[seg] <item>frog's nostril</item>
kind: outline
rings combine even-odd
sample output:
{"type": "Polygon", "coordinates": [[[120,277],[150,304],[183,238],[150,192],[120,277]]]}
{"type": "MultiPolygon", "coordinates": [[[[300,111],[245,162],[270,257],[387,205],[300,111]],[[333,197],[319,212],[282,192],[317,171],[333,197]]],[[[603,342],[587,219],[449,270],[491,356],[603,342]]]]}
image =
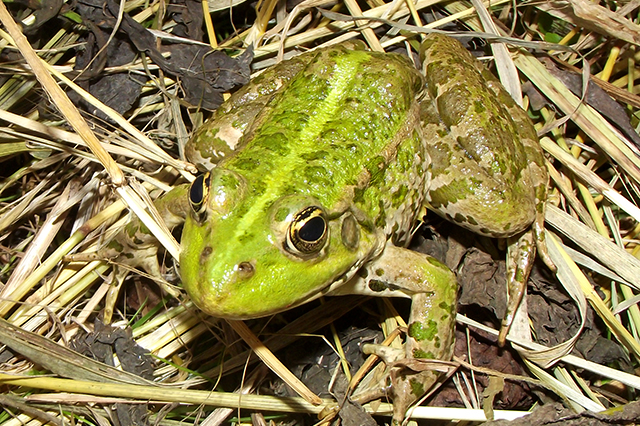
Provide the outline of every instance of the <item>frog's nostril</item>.
{"type": "Polygon", "coordinates": [[[239,277],[243,278],[244,279],[249,278],[254,275],[255,270],[254,266],[249,262],[242,262],[237,265],[237,270],[239,277]]]}
{"type": "Polygon", "coordinates": [[[200,256],[200,264],[204,264],[210,257],[213,252],[213,250],[211,246],[207,246],[201,251],[200,256]]]}

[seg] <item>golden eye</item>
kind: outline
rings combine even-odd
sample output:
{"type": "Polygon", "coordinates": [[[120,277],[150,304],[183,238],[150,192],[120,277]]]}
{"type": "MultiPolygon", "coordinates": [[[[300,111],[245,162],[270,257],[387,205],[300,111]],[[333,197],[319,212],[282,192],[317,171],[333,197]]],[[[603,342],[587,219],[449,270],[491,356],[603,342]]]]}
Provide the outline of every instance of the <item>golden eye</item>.
{"type": "Polygon", "coordinates": [[[312,206],[304,209],[296,214],[289,228],[287,235],[286,248],[294,254],[306,256],[318,253],[324,246],[328,236],[328,226],[322,209],[316,206],[312,206]]]}
{"type": "Polygon", "coordinates": [[[198,221],[202,221],[206,212],[207,200],[209,196],[210,180],[210,173],[209,172],[198,176],[193,182],[190,187],[189,194],[189,201],[198,221]]]}

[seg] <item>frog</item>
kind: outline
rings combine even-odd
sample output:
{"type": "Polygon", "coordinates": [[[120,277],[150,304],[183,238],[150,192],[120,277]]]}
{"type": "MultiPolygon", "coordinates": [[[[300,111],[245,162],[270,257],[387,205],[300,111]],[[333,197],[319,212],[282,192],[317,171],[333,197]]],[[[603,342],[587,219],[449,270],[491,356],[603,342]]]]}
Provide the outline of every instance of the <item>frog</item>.
{"type": "MultiPolygon", "coordinates": [[[[422,72],[403,54],[368,51],[362,43],[344,43],[307,52],[271,67],[235,93],[194,134],[184,149],[189,159],[203,171],[191,184],[178,185],[155,203],[169,228],[183,225],[179,266],[182,285],[197,307],[211,316],[228,319],[248,319],[272,315],[326,295],[354,294],[412,298],[404,348],[393,349],[370,344],[364,349],[383,358],[389,374],[367,397],[393,399],[393,422],[400,425],[408,408],[440,380],[442,372],[406,367],[414,360],[451,360],[453,353],[458,284],[454,273],[438,259],[406,248],[426,208],[475,233],[507,240],[510,306],[502,328],[508,328],[537,252],[545,256],[544,211],[548,182],[543,153],[529,117],[506,92],[497,79],[456,40],[438,33],[428,35],[421,44],[422,72]]],[[[117,241],[118,249],[127,252],[128,262],[158,274],[157,243],[140,222],[133,222],[117,241]]]]}

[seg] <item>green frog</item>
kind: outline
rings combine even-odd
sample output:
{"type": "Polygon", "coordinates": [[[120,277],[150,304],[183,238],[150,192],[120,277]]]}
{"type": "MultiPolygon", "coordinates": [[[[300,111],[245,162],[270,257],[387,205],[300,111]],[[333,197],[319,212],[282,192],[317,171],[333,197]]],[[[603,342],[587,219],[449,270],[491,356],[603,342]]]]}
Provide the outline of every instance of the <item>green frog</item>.
{"type": "MultiPolygon", "coordinates": [[[[504,326],[508,326],[538,247],[544,251],[543,219],[548,180],[541,148],[530,120],[489,72],[454,39],[433,33],[422,44],[423,73],[402,55],[366,51],[362,44],[340,45],[309,52],[270,68],[234,95],[196,132],[186,148],[188,157],[204,171],[191,185],[180,185],[156,202],[169,227],[184,223],[181,240],[180,273],[184,288],[199,308],[212,316],[231,319],[245,319],[271,315],[324,295],[349,294],[410,297],[413,301],[404,349],[392,350],[371,344],[366,350],[381,355],[393,373],[379,387],[378,396],[390,396],[394,402],[394,422],[400,423],[407,409],[437,381],[440,373],[402,368],[402,360],[452,358],[457,288],[456,276],[435,258],[405,249],[425,207],[476,233],[508,240],[511,306],[504,326]]],[[[133,223],[118,244],[147,244],[147,253],[136,254],[129,262],[157,272],[156,246],[138,221],[133,223]]],[[[124,250],[135,254],[134,246],[124,250]]]]}

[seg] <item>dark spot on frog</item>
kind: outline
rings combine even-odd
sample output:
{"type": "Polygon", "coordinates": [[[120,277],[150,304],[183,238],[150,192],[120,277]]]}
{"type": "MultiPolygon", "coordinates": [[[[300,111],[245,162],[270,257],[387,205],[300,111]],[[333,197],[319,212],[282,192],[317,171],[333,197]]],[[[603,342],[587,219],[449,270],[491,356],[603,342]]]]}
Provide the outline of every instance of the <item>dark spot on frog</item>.
{"type": "Polygon", "coordinates": [[[202,251],[200,257],[200,264],[202,264],[206,263],[206,262],[213,252],[213,250],[211,246],[206,246],[202,251]]]}
{"type": "Polygon", "coordinates": [[[384,226],[386,222],[385,205],[383,200],[380,200],[379,205],[380,214],[377,216],[375,222],[374,222],[376,227],[380,228],[384,227],[384,226]]]}
{"type": "MultiPolygon", "coordinates": [[[[219,185],[229,191],[236,190],[241,186],[241,182],[237,175],[229,173],[223,173],[218,176],[219,181],[219,185]]],[[[209,183],[205,182],[206,185],[210,185],[209,183]]],[[[209,179],[210,181],[210,176],[209,179]]]]}
{"type": "Polygon", "coordinates": [[[125,250],[124,245],[115,239],[110,241],[107,246],[109,249],[113,249],[115,251],[119,253],[128,254],[123,252],[125,252],[125,250]]]}
{"type": "Polygon", "coordinates": [[[483,227],[478,230],[478,233],[494,238],[503,238],[505,234],[499,231],[491,230],[483,227]]]}
{"type": "Polygon", "coordinates": [[[277,132],[264,139],[263,145],[269,150],[283,157],[288,155],[290,151],[290,145],[287,136],[281,132],[277,132]]]}
{"type": "Polygon", "coordinates": [[[349,250],[354,251],[358,247],[360,234],[358,227],[357,222],[353,215],[350,214],[343,219],[341,229],[341,240],[344,246],[349,250]]]}
{"type": "Polygon", "coordinates": [[[402,203],[405,199],[408,192],[408,188],[407,185],[402,185],[398,188],[399,189],[391,194],[392,203],[393,207],[398,208],[402,203]]]}
{"type": "Polygon", "coordinates": [[[258,159],[252,158],[238,158],[235,162],[236,169],[237,168],[241,170],[251,171],[256,169],[260,166],[260,162],[258,159]]]}
{"type": "Polygon", "coordinates": [[[388,165],[384,157],[380,156],[376,156],[367,163],[365,167],[369,173],[370,177],[369,185],[372,186],[380,187],[384,181],[386,169],[388,165]]]}
{"type": "Polygon", "coordinates": [[[320,166],[310,166],[305,168],[303,174],[305,178],[307,183],[319,184],[324,186],[328,186],[332,184],[332,175],[331,171],[324,167],[320,166]]]}
{"type": "Polygon", "coordinates": [[[356,204],[364,202],[364,198],[365,188],[360,187],[356,187],[354,190],[353,202],[356,204]]]}
{"type": "Polygon", "coordinates": [[[479,114],[483,114],[486,110],[486,108],[483,103],[479,100],[476,100],[474,103],[474,108],[475,112],[479,114]]]}
{"type": "MultiPolygon", "coordinates": [[[[446,185],[439,188],[429,193],[430,200],[429,201],[432,207],[435,209],[448,206],[450,203],[455,204],[457,201],[462,200],[475,193],[477,188],[482,188],[482,182],[478,179],[467,177],[468,178],[455,179],[446,185]]],[[[449,216],[450,219],[453,219],[449,216]]]]}
{"type": "Polygon", "coordinates": [[[414,349],[413,352],[413,358],[432,359],[437,359],[436,355],[432,352],[428,352],[418,349],[414,349]]]}
{"type": "Polygon", "coordinates": [[[301,154],[301,158],[309,162],[317,160],[324,160],[328,154],[327,151],[323,150],[318,150],[310,152],[301,154]]]}
{"type": "Polygon", "coordinates": [[[239,207],[234,210],[234,214],[238,216],[241,216],[245,214],[249,211],[250,205],[249,203],[241,203],[239,207]]]}
{"type": "Polygon", "coordinates": [[[373,233],[375,228],[374,229],[373,223],[367,220],[360,222],[361,227],[365,232],[369,233],[373,233]]]}
{"type": "Polygon", "coordinates": [[[385,282],[378,280],[373,279],[368,282],[368,286],[371,291],[376,292],[381,292],[387,289],[388,288],[385,282]]]}
{"type": "Polygon", "coordinates": [[[297,187],[292,184],[289,183],[284,185],[281,192],[283,196],[288,195],[299,193],[300,191],[297,187]]]}
{"type": "Polygon", "coordinates": [[[288,208],[284,207],[280,207],[276,212],[274,216],[274,220],[278,222],[281,222],[285,220],[289,214],[290,210],[288,208]]]}
{"type": "Polygon", "coordinates": [[[418,321],[409,324],[408,331],[408,335],[412,337],[418,341],[437,341],[438,339],[437,333],[438,333],[437,323],[433,319],[427,320],[426,324],[418,321]]]}
{"type": "Polygon", "coordinates": [[[356,106],[361,104],[362,102],[361,100],[355,97],[353,97],[349,96],[351,97],[346,97],[344,101],[345,101],[345,104],[352,104],[356,106]]]}
{"type": "Polygon", "coordinates": [[[416,398],[420,398],[421,397],[426,393],[426,388],[425,390],[424,386],[419,380],[415,379],[410,379],[409,382],[410,382],[411,392],[416,398]]]}
{"type": "MultiPolygon", "coordinates": [[[[268,140],[273,135],[281,134],[283,137],[286,132],[287,134],[298,133],[303,128],[304,128],[309,118],[308,114],[303,114],[293,111],[288,110],[284,111],[280,111],[272,115],[270,120],[263,125],[260,130],[261,134],[265,136],[267,140],[260,140],[258,144],[268,146],[269,144],[268,140]]],[[[256,140],[254,140],[254,144],[256,144],[256,140]]]]}
{"type": "Polygon", "coordinates": [[[370,279],[367,284],[370,290],[377,292],[381,292],[386,290],[395,291],[402,289],[397,285],[390,282],[385,281],[376,279],[370,279]]]}
{"type": "Polygon", "coordinates": [[[466,217],[460,213],[455,213],[457,214],[453,217],[453,221],[454,221],[457,223],[465,223],[467,222],[466,217]]]}
{"type": "Polygon", "coordinates": [[[252,239],[254,235],[248,232],[244,232],[241,236],[238,237],[238,241],[241,242],[245,242],[252,239]]]}
{"type": "Polygon", "coordinates": [[[258,180],[252,183],[251,191],[254,196],[258,196],[262,195],[265,191],[267,186],[265,181],[261,180],[258,180]]]}

